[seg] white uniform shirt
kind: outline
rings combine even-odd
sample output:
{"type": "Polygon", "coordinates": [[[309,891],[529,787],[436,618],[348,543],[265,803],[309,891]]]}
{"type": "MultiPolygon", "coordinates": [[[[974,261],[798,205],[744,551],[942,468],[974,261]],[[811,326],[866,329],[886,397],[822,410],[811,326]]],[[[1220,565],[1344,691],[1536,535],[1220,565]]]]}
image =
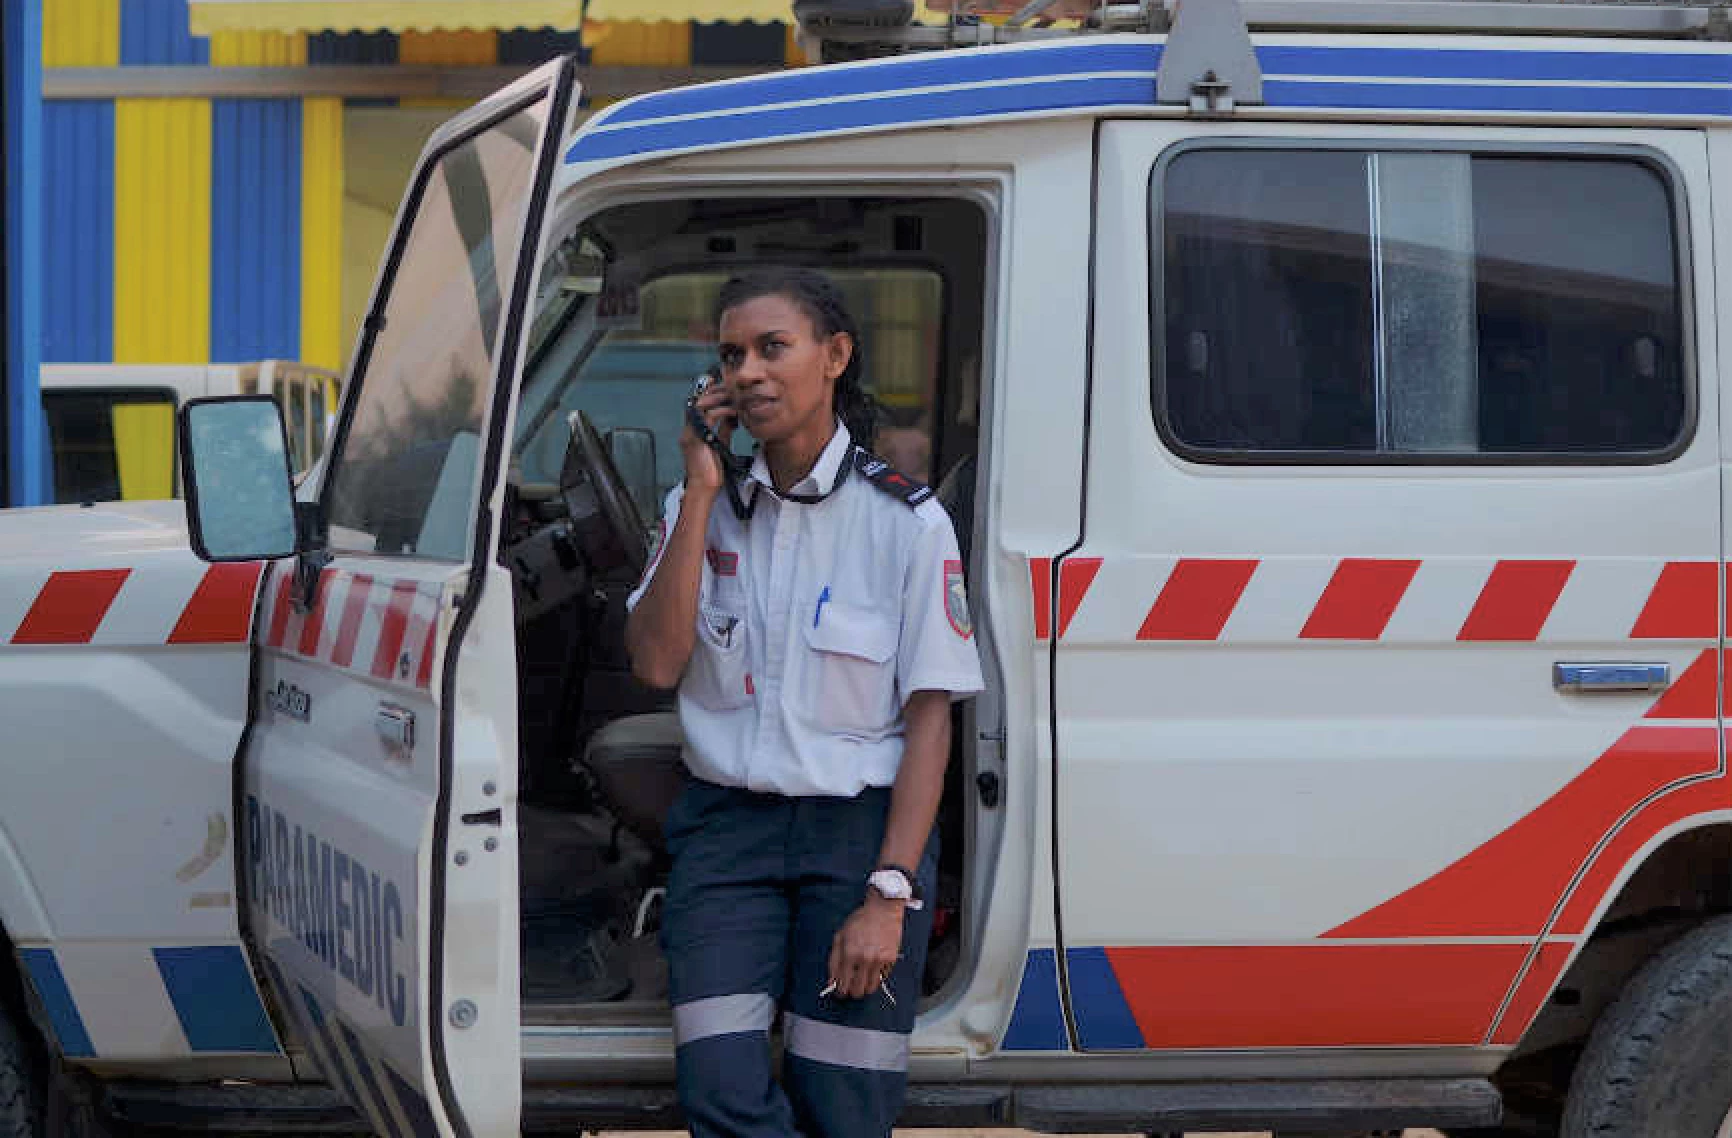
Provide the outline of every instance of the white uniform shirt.
{"type": "MultiPolygon", "coordinates": [[[[913,692],[930,689],[962,694],[981,691],[982,680],[953,526],[943,507],[930,497],[915,507],[879,489],[857,470],[835,485],[853,445],[840,425],[811,472],[791,493],[828,496],[812,505],[779,499],[761,454],[750,470],[758,498],[752,519],[740,522],[722,495],[709,515],[695,646],[677,694],[688,766],[697,777],[719,784],[787,795],[852,796],[869,787],[893,784],[905,746],[902,707],[913,692]]],[[[675,487],[666,500],[661,543],[628,606],[634,608],[656,571],[666,539],[677,521],[684,487],[675,487]]]]}

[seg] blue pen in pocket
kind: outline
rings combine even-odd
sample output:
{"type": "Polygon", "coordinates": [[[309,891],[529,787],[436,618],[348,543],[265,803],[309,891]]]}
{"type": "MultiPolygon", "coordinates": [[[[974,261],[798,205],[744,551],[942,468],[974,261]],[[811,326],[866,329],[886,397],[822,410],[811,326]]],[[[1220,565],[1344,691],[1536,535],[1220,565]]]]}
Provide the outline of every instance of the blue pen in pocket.
{"type": "Polygon", "coordinates": [[[813,627],[817,628],[820,622],[824,606],[831,598],[831,592],[830,587],[826,585],[822,589],[819,595],[815,609],[813,627]]]}

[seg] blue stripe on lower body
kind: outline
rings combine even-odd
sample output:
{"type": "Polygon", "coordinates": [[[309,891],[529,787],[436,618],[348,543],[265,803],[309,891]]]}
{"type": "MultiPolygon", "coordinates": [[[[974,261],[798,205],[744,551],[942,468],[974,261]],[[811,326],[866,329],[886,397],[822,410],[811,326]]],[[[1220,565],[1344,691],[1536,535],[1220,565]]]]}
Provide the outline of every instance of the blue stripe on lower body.
{"type": "Polygon", "coordinates": [[[581,135],[567,152],[566,162],[592,161],[640,153],[679,150],[878,127],[889,127],[950,120],[1083,108],[1150,105],[1154,102],[1155,82],[1152,72],[1149,76],[1102,76],[1044,80],[1032,83],[888,95],[850,102],[806,105],[623,127],[581,135]]]}
{"type": "Polygon", "coordinates": [[[1034,949],[1028,953],[1011,1020],[1001,1044],[1003,1050],[1033,1051],[1048,1050],[1061,1051],[1070,1049],[1058,984],[1055,950],[1051,949],[1034,949]]]}
{"type": "Polygon", "coordinates": [[[46,1014],[62,1054],[71,1057],[94,1057],[96,1053],[53,951],[47,948],[26,948],[19,952],[31,983],[46,1014]]]}
{"type": "Polygon", "coordinates": [[[1146,1048],[1146,1042],[1130,1010],[1105,949],[1097,947],[1069,949],[1066,954],[1068,984],[1079,1044],[1083,1050],[1141,1050],[1146,1048]]]}
{"type": "Polygon", "coordinates": [[[280,1050],[247,963],[239,947],[231,946],[156,948],[154,952],[156,963],[191,1049],[196,1053],[217,1052],[276,1053],[280,1050]]]}

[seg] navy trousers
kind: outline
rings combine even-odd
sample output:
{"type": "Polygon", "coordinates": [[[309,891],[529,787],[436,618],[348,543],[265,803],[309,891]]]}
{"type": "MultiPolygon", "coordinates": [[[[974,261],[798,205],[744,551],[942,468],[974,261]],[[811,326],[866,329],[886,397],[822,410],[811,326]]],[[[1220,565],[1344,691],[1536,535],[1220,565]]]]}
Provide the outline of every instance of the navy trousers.
{"type": "MultiPolygon", "coordinates": [[[[834,935],[865,898],[865,878],[877,865],[891,795],[887,789],[870,789],[853,798],[791,798],[727,788],[691,779],[669,817],[666,834],[673,863],[664,912],[663,942],[669,964],[680,1098],[693,1138],[882,1138],[889,1133],[904,1100],[910,1034],[918,1007],[931,909],[905,912],[902,954],[883,991],[855,1001],[821,993],[828,983],[828,961],[834,935]],[[781,1011],[783,1056],[781,1084],[774,1079],[769,1033],[781,1011]]],[[[917,871],[923,896],[933,896],[937,856],[936,833],[917,871]]]]}

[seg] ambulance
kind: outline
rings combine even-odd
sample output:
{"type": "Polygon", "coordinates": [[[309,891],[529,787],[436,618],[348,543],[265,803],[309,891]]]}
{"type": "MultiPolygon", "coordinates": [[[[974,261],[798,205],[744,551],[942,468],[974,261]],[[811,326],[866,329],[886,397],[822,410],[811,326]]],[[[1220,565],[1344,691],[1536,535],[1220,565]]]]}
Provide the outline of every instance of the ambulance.
{"type": "Polygon", "coordinates": [[[884,457],[938,490],[962,536],[988,690],[957,708],[933,943],[915,1036],[906,1124],[1143,1134],[1209,1131],[1732,1136],[1732,779],[1725,756],[1729,473],[1718,351],[1732,327],[1732,25],[1720,4],[1193,0],[1099,8],[1081,29],[1040,17],[823,31],[825,65],[643,95],[577,120],[582,68],[556,61],[452,120],[431,139],[407,193],[356,348],[326,462],[295,494],[278,408],[261,397],[191,401],[179,418],[185,500],[0,514],[0,919],[9,950],[0,1024],[0,1134],[91,1128],[373,1131],[391,1138],[679,1128],[658,921],[667,864],[660,823],[679,778],[681,730],[669,696],[634,683],[622,644],[623,601],[644,568],[693,372],[708,360],[715,290],[742,266],[799,263],[831,272],[860,318],[884,457]]]}

